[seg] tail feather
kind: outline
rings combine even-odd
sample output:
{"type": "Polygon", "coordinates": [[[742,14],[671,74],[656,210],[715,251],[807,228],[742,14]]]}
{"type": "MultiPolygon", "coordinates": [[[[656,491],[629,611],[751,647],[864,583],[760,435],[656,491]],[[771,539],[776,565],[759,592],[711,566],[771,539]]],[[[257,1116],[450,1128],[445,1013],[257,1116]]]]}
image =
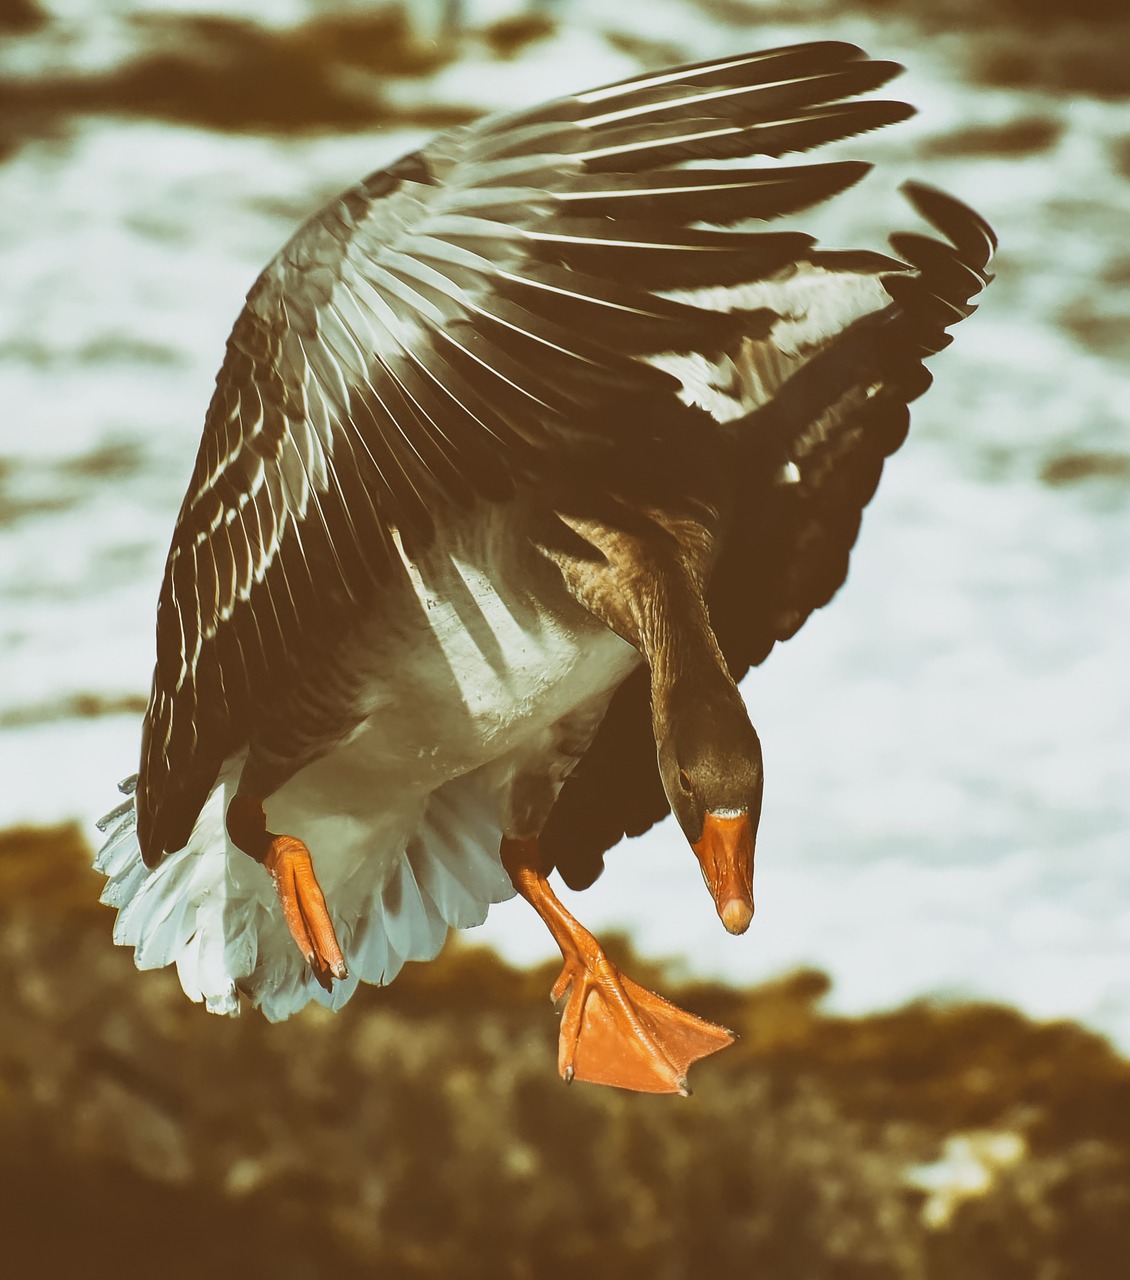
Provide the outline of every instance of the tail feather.
{"type": "MultiPolygon", "coordinates": [[[[104,904],[118,908],[124,908],[134,897],[145,881],[147,873],[145,866],[134,861],[129,863],[122,862],[106,885],[100,899],[104,904]]],[[[115,925],[115,941],[121,943],[125,940],[117,936],[117,925],[115,925]]],[[[95,868],[106,873],[104,868],[100,866],[95,868]]]]}
{"type": "Polygon", "coordinates": [[[386,985],[393,980],[398,970],[392,968],[386,931],[379,926],[375,916],[369,915],[361,919],[347,949],[352,972],[365,975],[367,981],[377,985],[386,985]]]}
{"type": "Polygon", "coordinates": [[[418,859],[423,856],[418,841],[410,843],[391,880],[386,885],[382,896],[390,955],[395,952],[405,960],[414,959],[430,960],[439,952],[447,935],[447,926],[433,901],[422,894],[412,865],[414,857],[418,859]]]}
{"type": "Polygon", "coordinates": [[[213,1012],[235,1016],[244,1000],[260,1009],[270,1021],[283,1020],[313,1000],[336,1011],[348,1001],[362,981],[380,986],[393,980],[407,960],[431,960],[443,946],[448,930],[482,923],[491,904],[514,892],[497,856],[499,832],[489,805],[471,778],[452,783],[432,795],[414,830],[399,837],[399,853],[389,857],[388,839],[370,839],[362,824],[325,825],[315,859],[351,976],[327,992],[318,984],[290,937],[267,873],[229,842],[223,818],[234,768],[209,797],[186,845],[150,871],[141,858],[132,797],[100,823],[108,837],[94,864],[107,878],[101,901],[118,909],[113,940],[134,949],[137,967],[148,970],[175,964],[184,993],[213,1012]],[[334,848],[333,833],[341,831],[340,848],[334,848]]]}
{"type": "Polygon", "coordinates": [[[421,888],[435,905],[444,920],[453,928],[469,928],[482,923],[485,918],[485,910],[481,899],[456,872],[449,862],[450,851],[448,846],[440,846],[430,859],[424,860],[417,869],[417,880],[421,888]]]}
{"type": "MultiPolygon", "coordinates": [[[[139,925],[135,956],[139,968],[148,969],[164,967],[173,962],[195,931],[195,914],[191,900],[183,890],[187,889],[189,876],[182,874],[180,886],[174,881],[163,888],[148,915],[139,925]]],[[[137,911],[148,906],[145,900],[146,885],[141,890],[127,909],[137,911]]]]}
{"type": "Polygon", "coordinates": [[[240,985],[240,989],[270,1022],[284,1021],[315,998],[322,989],[313,978],[307,966],[291,962],[279,952],[274,952],[269,963],[255,973],[249,983],[240,985]]]}
{"type": "MultiPolygon", "coordinates": [[[[136,844],[136,814],[131,784],[136,780],[132,778],[118,786],[131,797],[120,804],[98,822],[99,830],[109,833],[104,844],[95,859],[95,869],[103,874],[113,883],[125,875],[134,864],[134,852],[136,844]]],[[[109,901],[104,894],[102,901],[109,901]]],[[[121,905],[115,902],[110,905],[121,905]]]]}
{"type": "Polygon", "coordinates": [[[417,865],[418,881],[435,903],[450,927],[463,929],[477,926],[485,920],[487,912],[486,902],[500,901],[512,895],[513,889],[496,855],[498,832],[485,804],[473,807],[474,793],[465,787],[462,797],[447,787],[433,795],[428,812],[428,851],[431,856],[417,865]]]}

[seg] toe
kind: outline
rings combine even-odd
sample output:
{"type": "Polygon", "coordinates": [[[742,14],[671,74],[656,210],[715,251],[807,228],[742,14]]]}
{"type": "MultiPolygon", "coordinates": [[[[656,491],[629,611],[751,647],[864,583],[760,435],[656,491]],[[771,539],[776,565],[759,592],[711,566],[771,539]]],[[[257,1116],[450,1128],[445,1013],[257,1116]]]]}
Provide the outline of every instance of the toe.
{"type": "Polygon", "coordinates": [[[574,983],[575,973],[572,965],[565,965],[551,989],[550,996],[551,1002],[555,1004],[563,998],[574,983]]]}
{"type": "Polygon", "coordinates": [[[269,866],[286,922],[295,942],[320,984],[327,990],[331,990],[333,979],[343,980],[349,975],[324,895],[316,878],[308,849],[298,841],[288,837],[276,837],[277,847],[272,851],[269,866]]]}
{"type": "Polygon", "coordinates": [[[272,871],[272,877],[286,923],[296,945],[308,964],[314,966],[316,959],[316,950],[309,932],[290,868],[285,865],[272,871]]]}

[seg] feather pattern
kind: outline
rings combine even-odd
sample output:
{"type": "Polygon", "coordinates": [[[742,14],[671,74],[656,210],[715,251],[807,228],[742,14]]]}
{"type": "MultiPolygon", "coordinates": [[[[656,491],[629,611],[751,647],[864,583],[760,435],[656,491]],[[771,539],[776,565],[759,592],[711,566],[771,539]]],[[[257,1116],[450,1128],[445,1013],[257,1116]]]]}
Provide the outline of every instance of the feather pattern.
{"type": "Polygon", "coordinates": [[[908,117],[905,104],[866,97],[899,70],[844,43],[822,41],[642,75],[452,131],[350,189],[302,226],[255,282],[230,337],[167,561],[157,609],[157,656],[135,792],[107,818],[104,900],[120,909],[115,934],[145,968],[175,962],[186,993],[216,1012],[237,1013],[242,997],[279,1019],[313,999],[338,1008],[361,982],[388,983],[407,960],[433,957],[451,927],[471,927],[513,890],[496,854],[520,772],[536,771],[551,797],[566,778],[541,846],[574,886],[595,878],[606,849],[666,813],[648,711],[648,678],[634,650],[567,597],[548,548],[600,559],[573,524],[597,509],[616,527],[665,538],[652,515],[664,502],[704,530],[722,519],[709,497],[686,492],[689,474],[724,455],[738,485],[709,584],[712,623],[735,678],[796,630],[842,583],[862,510],[907,425],[907,404],[929,383],[922,359],[940,349],[986,279],[993,235],[975,214],[938,193],[911,185],[907,197],[942,236],[892,236],[893,256],[822,251],[808,234],[766,225],[838,194],[867,173],[861,162],[764,164],[908,117]],[[352,977],[323,992],[291,943],[268,876],[229,842],[223,816],[236,786],[272,802],[272,823],[309,841],[352,977]]]}
{"type": "Polygon", "coordinates": [[[723,351],[742,329],[743,316],[664,297],[662,292],[769,279],[804,255],[812,240],[800,233],[751,230],[748,225],[818,201],[860,178],[866,166],[842,163],[781,168],[680,169],[681,161],[799,151],[906,116],[902,104],[843,100],[878,87],[899,68],[866,59],[854,46],[830,42],[711,62],[670,74],[648,75],[453,132],[352,188],[301,228],[256,282],[232,334],[208,414],[194,475],[176,526],[159,603],[157,661],[142,747],[137,830],[148,864],[184,844],[225,759],[250,743],[288,741],[282,774],[316,755],[349,715],[339,699],[313,696],[308,684],[335,666],[358,616],[374,610],[397,570],[393,533],[418,548],[434,537],[436,509],[508,496],[516,483],[562,472],[598,475],[601,455],[671,422],[672,377],[650,357],[666,351],[723,351]]]}

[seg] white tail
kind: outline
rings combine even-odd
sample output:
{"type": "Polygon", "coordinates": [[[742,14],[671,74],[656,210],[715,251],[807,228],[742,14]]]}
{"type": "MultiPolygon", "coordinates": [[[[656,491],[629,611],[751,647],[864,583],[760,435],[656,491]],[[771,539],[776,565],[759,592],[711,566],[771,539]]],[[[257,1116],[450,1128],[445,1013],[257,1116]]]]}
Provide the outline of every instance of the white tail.
{"type": "Polygon", "coordinates": [[[135,830],[134,777],[120,785],[128,799],[98,823],[107,836],[94,865],[108,880],[100,900],[118,909],[114,941],[133,948],[138,968],[153,969],[175,963],[185,994],[214,1013],[238,1015],[242,995],[274,1022],[287,1018],[313,999],[335,1011],[345,1004],[362,981],[379,985],[390,983],[407,960],[432,960],[442,947],[450,928],[469,928],[485,920],[490,904],[513,896],[513,888],[498,859],[499,828],[491,804],[472,776],[450,783],[433,793],[408,833],[309,816],[300,828],[310,841],[350,976],[327,993],[318,984],[291,939],[267,873],[228,840],[223,820],[230,787],[239,770],[229,770],[205,803],[187,845],[150,870],[143,864],[135,830]]]}

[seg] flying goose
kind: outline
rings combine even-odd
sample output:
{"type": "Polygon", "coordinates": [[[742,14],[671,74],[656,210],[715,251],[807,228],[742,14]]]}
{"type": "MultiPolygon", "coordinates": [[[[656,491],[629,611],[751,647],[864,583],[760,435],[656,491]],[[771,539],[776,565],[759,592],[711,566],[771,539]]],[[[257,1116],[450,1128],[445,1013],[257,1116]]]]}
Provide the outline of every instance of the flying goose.
{"type": "Polygon", "coordinates": [[[175,963],[186,994],[216,1012],[236,1014],[243,999],[281,1020],[313,999],[339,1009],[361,982],[390,983],[405,961],[434,958],[450,929],[471,927],[516,890],[537,910],[562,950],[560,1074],[643,1091],[685,1093],[687,1068],[733,1036],[632,983],[557,898],[547,878],[554,866],[575,887],[593,881],[607,849],[673,810],[730,933],[750,925],[754,844],[762,798],[762,749],[735,683],[835,593],[884,460],[905,438],[909,404],[930,382],[922,360],[940,349],[985,283],[995,237],[979,216],[942,193],[908,183],[906,199],[941,235],[893,234],[893,254],[819,249],[810,235],[768,225],[855,185],[870,166],[852,161],[776,164],[777,159],[907,118],[907,105],[863,97],[901,70],[843,43],[823,41],[658,71],[452,131],[349,189],[301,227],[254,284],[229,340],[190,484],[176,523],[157,607],[157,656],[137,775],[103,825],[104,900],[119,909],[114,935],[145,969],[175,963]]]}

